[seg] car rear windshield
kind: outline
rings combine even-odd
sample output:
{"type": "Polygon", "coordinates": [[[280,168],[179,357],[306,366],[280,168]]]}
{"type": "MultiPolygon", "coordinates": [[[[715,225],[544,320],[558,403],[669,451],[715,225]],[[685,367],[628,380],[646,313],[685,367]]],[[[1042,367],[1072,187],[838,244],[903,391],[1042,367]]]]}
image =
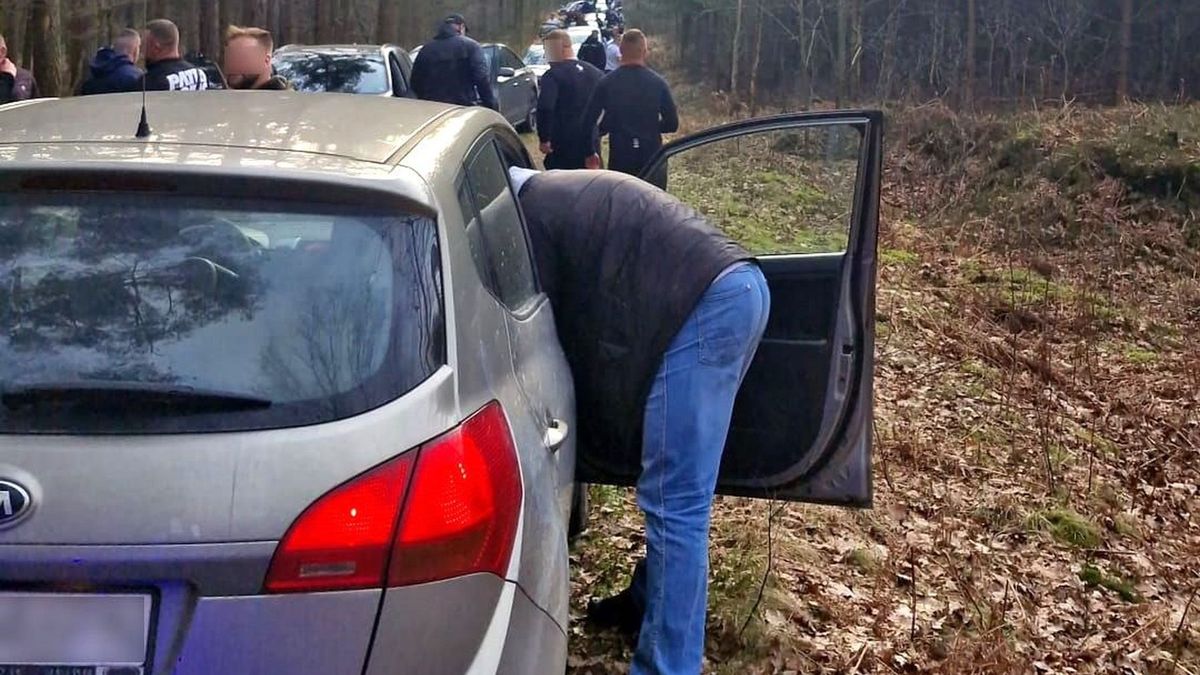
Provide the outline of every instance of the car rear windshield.
{"type": "Polygon", "coordinates": [[[278,74],[290,81],[297,91],[366,94],[382,94],[390,91],[387,79],[387,67],[381,54],[371,53],[326,53],[299,51],[275,54],[273,64],[278,74]]]}
{"type": "Polygon", "coordinates": [[[393,400],[429,377],[446,360],[437,226],[425,217],[269,202],[121,193],[22,193],[0,198],[0,433],[149,433],[262,429],[320,423],[355,415],[393,400]]]}

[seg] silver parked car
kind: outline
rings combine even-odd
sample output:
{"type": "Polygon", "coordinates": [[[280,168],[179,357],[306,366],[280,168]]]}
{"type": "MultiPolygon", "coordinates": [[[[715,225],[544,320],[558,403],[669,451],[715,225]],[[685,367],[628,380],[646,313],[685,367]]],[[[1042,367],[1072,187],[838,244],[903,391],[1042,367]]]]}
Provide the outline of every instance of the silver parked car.
{"type": "MultiPolygon", "coordinates": [[[[215,92],[148,95],[149,139],[135,139],[141,95],[34,101],[0,106],[0,231],[0,614],[10,618],[0,638],[0,669],[32,673],[57,672],[214,674],[563,673],[567,648],[568,530],[577,476],[573,384],[531,259],[523,218],[505,169],[531,162],[513,129],[493,111],[387,98],[268,92],[215,92]]],[[[816,133],[835,124],[854,133],[846,252],[763,258],[778,309],[736,415],[720,492],[862,505],[869,502],[874,265],[881,118],[870,112],[806,114],[717,128],[663,149],[673,165],[710,144],[785,129],[816,133]]],[[[578,479],[628,485],[638,467],[581,455],[578,479]]]]}
{"type": "Polygon", "coordinates": [[[393,44],[379,45],[286,45],[276,50],[272,57],[272,64],[277,73],[289,81],[297,91],[308,92],[345,93],[415,98],[411,88],[412,60],[406,51],[393,44]]]}

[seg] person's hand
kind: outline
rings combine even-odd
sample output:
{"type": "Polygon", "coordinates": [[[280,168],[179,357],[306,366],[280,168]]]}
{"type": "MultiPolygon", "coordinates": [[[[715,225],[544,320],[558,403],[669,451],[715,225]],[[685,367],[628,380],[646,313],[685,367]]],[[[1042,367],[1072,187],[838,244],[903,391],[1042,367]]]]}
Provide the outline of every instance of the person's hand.
{"type": "Polygon", "coordinates": [[[13,62],[10,59],[6,58],[2,61],[0,61],[0,73],[7,74],[15,78],[17,72],[17,68],[13,62]]]}
{"type": "Polygon", "coordinates": [[[594,154],[585,159],[585,168],[589,170],[598,170],[602,168],[601,163],[601,158],[598,154],[594,154]]]}
{"type": "Polygon", "coordinates": [[[548,141],[544,141],[540,143],[539,148],[540,152],[544,155],[552,154],[553,150],[552,143],[548,141]]]}

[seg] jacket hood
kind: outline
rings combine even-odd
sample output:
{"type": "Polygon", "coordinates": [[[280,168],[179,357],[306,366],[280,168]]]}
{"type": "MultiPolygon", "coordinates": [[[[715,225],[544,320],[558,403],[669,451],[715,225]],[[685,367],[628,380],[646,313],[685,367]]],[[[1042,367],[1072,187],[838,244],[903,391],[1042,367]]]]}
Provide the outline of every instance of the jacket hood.
{"type": "Polygon", "coordinates": [[[92,60],[90,66],[91,71],[94,76],[99,77],[110,74],[125,66],[133,66],[134,64],[127,55],[116,51],[108,47],[99,50],[92,60]]]}
{"type": "Polygon", "coordinates": [[[459,35],[453,24],[449,23],[443,23],[439,28],[435,39],[448,39],[459,35]]]}

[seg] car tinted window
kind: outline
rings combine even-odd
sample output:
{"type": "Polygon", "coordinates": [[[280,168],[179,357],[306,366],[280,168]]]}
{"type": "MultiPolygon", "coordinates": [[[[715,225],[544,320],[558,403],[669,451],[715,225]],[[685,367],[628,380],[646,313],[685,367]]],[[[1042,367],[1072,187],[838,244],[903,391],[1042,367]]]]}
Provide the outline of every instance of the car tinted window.
{"type": "Polygon", "coordinates": [[[481,269],[481,276],[500,300],[507,306],[516,309],[538,293],[523,222],[507,179],[507,168],[501,159],[494,142],[489,141],[474,154],[467,164],[467,183],[469,187],[471,206],[478,219],[479,235],[475,237],[467,230],[478,266],[483,258],[487,269],[481,269]],[[483,255],[476,254],[476,247],[483,248],[483,255]]]}
{"type": "Polygon", "coordinates": [[[508,49],[503,49],[501,52],[501,63],[503,67],[507,67],[516,70],[522,69],[526,66],[515,53],[508,49]]]}
{"type": "Polygon", "coordinates": [[[138,195],[69,194],[5,196],[0,199],[0,360],[0,388],[3,392],[62,384],[128,387],[168,385],[266,399],[270,408],[182,415],[133,408],[106,417],[68,406],[24,409],[0,406],[0,432],[159,432],[253,429],[311,424],[354,415],[392,400],[427,378],[445,360],[437,229],[430,219],[366,211],[359,213],[288,204],[138,195]]]}
{"type": "Polygon", "coordinates": [[[389,91],[387,67],[381,54],[367,53],[322,53],[306,51],[288,51],[274,54],[273,64],[279,75],[289,80],[297,91],[369,94],[383,94],[389,91]]]}

